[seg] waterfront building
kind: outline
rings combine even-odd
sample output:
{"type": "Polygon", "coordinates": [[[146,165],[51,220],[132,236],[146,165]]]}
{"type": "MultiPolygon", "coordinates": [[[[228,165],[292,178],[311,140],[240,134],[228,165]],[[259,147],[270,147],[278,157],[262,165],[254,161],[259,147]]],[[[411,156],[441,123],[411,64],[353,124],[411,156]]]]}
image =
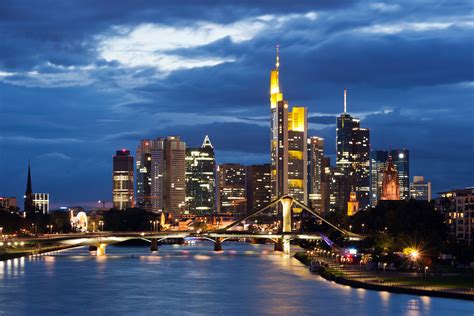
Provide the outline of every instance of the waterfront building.
{"type": "Polygon", "coordinates": [[[179,137],[169,136],[164,141],[164,161],[165,169],[163,182],[164,202],[163,204],[165,212],[168,212],[174,215],[177,215],[183,212],[185,204],[185,192],[186,188],[185,175],[185,158],[186,154],[185,150],[186,146],[184,142],[181,141],[179,137]]]}
{"type": "Polygon", "coordinates": [[[34,193],[32,194],[33,202],[33,206],[35,210],[35,212],[43,214],[49,214],[49,193],[34,193]]]}
{"type": "Polygon", "coordinates": [[[17,207],[17,201],[16,197],[0,197],[0,209],[4,209],[15,208],[17,207]]]}
{"type": "Polygon", "coordinates": [[[217,169],[218,185],[217,213],[224,213],[236,215],[246,214],[246,167],[240,164],[229,163],[219,165],[217,169]]]}
{"type": "Polygon", "coordinates": [[[408,200],[410,197],[410,188],[409,159],[409,150],[403,148],[401,149],[394,149],[390,151],[392,157],[393,163],[398,173],[398,178],[400,194],[400,199],[404,200],[408,200]]]}
{"type": "Polygon", "coordinates": [[[400,200],[400,194],[398,178],[398,173],[393,163],[391,154],[389,155],[386,168],[385,169],[383,175],[382,189],[381,200],[400,200]]]}
{"type": "Polygon", "coordinates": [[[288,101],[284,100],[280,89],[279,80],[279,49],[277,45],[276,66],[271,72],[270,79],[270,98],[271,120],[271,168],[272,200],[284,194],[289,194],[303,202],[307,203],[307,109],[304,107],[293,107],[292,111],[289,111],[288,101]]]}
{"type": "Polygon", "coordinates": [[[252,165],[246,167],[246,196],[247,214],[251,213],[251,212],[269,204],[271,201],[272,194],[271,183],[271,169],[270,164],[262,164],[260,165],[252,165]]]}
{"type": "Polygon", "coordinates": [[[469,187],[471,188],[457,189],[438,193],[439,197],[435,199],[435,209],[445,216],[445,222],[450,229],[450,234],[458,240],[466,242],[469,246],[474,245],[474,187],[469,187]]]}
{"type": "Polygon", "coordinates": [[[130,151],[125,149],[117,150],[113,158],[113,167],[112,180],[113,182],[112,199],[114,209],[123,210],[127,208],[132,208],[134,205],[134,173],[133,156],[130,155],[130,151]]]}
{"type": "Polygon", "coordinates": [[[425,182],[423,176],[413,176],[413,181],[410,185],[410,198],[417,200],[431,201],[432,197],[431,186],[431,182],[425,182]]]}
{"type": "Polygon", "coordinates": [[[214,149],[208,136],[206,134],[202,146],[198,148],[187,148],[185,161],[186,165],[185,176],[186,174],[186,194],[185,198],[186,208],[185,206],[186,211],[192,214],[201,216],[214,214],[215,208],[215,158],[214,149]]]}
{"type": "Polygon", "coordinates": [[[307,144],[307,156],[308,154],[307,163],[307,178],[308,182],[307,186],[308,190],[308,203],[313,209],[319,213],[321,213],[323,208],[322,204],[323,204],[322,186],[324,170],[323,169],[324,147],[324,139],[316,136],[308,137],[307,144]]]}
{"type": "Polygon", "coordinates": [[[366,209],[370,204],[370,129],[360,127],[360,120],[347,113],[347,91],[345,88],[344,93],[344,112],[337,118],[336,137],[336,164],[342,174],[339,187],[342,191],[338,193],[337,198],[342,200],[336,202],[337,206],[345,209],[350,196],[350,192],[355,192],[361,209],[366,209]]]}

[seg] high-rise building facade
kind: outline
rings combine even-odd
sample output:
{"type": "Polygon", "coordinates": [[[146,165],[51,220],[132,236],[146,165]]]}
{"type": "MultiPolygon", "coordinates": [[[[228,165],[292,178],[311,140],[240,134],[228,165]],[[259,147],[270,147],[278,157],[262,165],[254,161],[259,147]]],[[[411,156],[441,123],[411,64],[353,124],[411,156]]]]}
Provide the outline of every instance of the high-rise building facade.
{"type": "Polygon", "coordinates": [[[255,210],[267,205],[271,202],[272,193],[271,186],[271,169],[270,164],[262,164],[260,165],[252,165],[246,167],[246,181],[247,213],[248,214],[255,210]]]}
{"type": "Polygon", "coordinates": [[[410,197],[410,190],[409,185],[410,185],[409,162],[409,150],[405,149],[393,149],[390,153],[392,157],[394,166],[397,170],[398,174],[398,178],[400,194],[400,199],[404,200],[408,200],[410,197]]]}
{"type": "Polygon", "coordinates": [[[410,185],[410,198],[417,200],[431,201],[432,197],[431,184],[431,182],[425,182],[423,176],[413,176],[413,181],[410,185]]]}
{"type": "Polygon", "coordinates": [[[382,192],[383,174],[385,170],[388,157],[388,152],[381,150],[375,150],[371,152],[371,165],[370,169],[371,175],[371,206],[375,207],[380,199],[382,192]]]}
{"type": "Polygon", "coordinates": [[[285,194],[289,194],[298,200],[307,203],[307,109],[304,107],[293,107],[292,111],[289,111],[288,102],[284,100],[280,89],[279,80],[279,55],[277,46],[276,67],[271,71],[270,80],[270,98],[271,120],[271,172],[272,194],[273,199],[285,194]]]}
{"type": "Polygon", "coordinates": [[[307,109],[304,107],[293,107],[291,112],[288,113],[288,190],[288,194],[292,196],[299,201],[307,204],[308,195],[307,182],[307,166],[308,162],[307,149],[307,109]]]}
{"type": "Polygon", "coordinates": [[[315,210],[321,214],[323,208],[322,203],[323,203],[322,188],[323,176],[324,172],[323,168],[324,148],[324,139],[316,136],[308,137],[307,144],[307,175],[308,200],[308,204],[315,210]]]}
{"type": "Polygon", "coordinates": [[[49,193],[33,193],[33,205],[36,211],[37,212],[43,214],[49,214],[49,193]]]}
{"type": "Polygon", "coordinates": [[[153,212],[162,212],[162,211],[176,215],[184,212],[185,204],[186,185],[185,168],[186,145],[176,136],[171,136],[164,138],[158,138],[154,140],[142,140],[137,149],[137,159],[136,163],[137,177],[137,205],[153,212]]]}
{"type": "Polygon", "coordinates": [[[366,128],[361,128],[359,119],[353,117],[347,113],[347,90],[344,90],[344,113],[337,118],[336,137],[336,164],[343,176],[339,179],[342,183],[338,185],[341,191],[338,195],[341,200],[335,203],[344,210],[350,197],[350,192],[355,192],[360,209],[366,209],[370,204],[370,130],[366,128]]]}
{"type": "Polygon", "coordinates": [[[123,210],[127,208],[132,208],[134,205],[134,171],[133,156],[130,155],[130,151],[125,149],[117,151],[113,158],[113,173],[112,177],[113,183],[112,198],[113,204],[113,208],[120,210],[123,210]]]}
{"type": "Polygon", "coordinates": [[[164,148],[165,148],[164,156],[165,168],[163,185],[164,191],[164,210],[173,214],[176,215],[184,211],[185,203],[186,186],[185,175],[185,158],[186,154],[185,150],[186,146],[184,142],[181,141],[179,137],[171,136],[164,140],[165,144],[164,148]]]}
{"type": "Polygon", "coordinates": [[[155,141],[146,140],[142,140],[137,148],[135,160],[136,164],[136,205],[141,208],[151,211],[153,206],[151,193],[152,179],[151,168],[152,164],[151,149],[155,146],[153,146],[155,141]]]}
{"type": "Polygon", "coordinates": [[[198,148],[186,148],[186,168],[185,172],[186,176],[186,195],[185,199],[186,207],[186,211],[195,215],[212,215],[215,211],[215,156],[213,147],[208,136],[206,134],[202,146],[198,148]]]}
{"type": "Polygon", "coordinates": [[[246,214],[246,167],[240,164],[222,164],[217,167],[218,185],[218,199],[217,203],[218,207],[218,213],[224,213],[236,215],[246,214]]]}
{"type": "Polygon", "coordinates": [[[16,197],[0,197],[0,209],[4,209],[15,208],[17,207],[17,201],[16,197]]]}

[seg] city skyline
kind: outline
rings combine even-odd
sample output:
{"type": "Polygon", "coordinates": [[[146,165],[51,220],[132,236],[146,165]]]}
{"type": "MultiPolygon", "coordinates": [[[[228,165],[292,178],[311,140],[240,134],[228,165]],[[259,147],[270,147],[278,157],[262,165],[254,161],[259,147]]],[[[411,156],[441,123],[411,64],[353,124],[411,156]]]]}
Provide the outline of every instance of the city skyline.
{"type": "MultiPolygon", "coordinates": [[[[347,112],[363,121],[363,126],[371,130],[371,149],[406,148],[410,150],[410,174],[424,176],[433,183],[433,193],[472,185],[474,155],[472,147],[460,155],[459,149],[464,148],[465,136],[472,135],[472,66],[472,47],[466,42],[473,29],[455,8],[445,4],[418,17],[412,15],[409,20],[401,17],[413,4],[367,6],[369,19],[350,32],[344,22],[356,23],[357,18],[337,18],[337,14],[362,3],[353,2],[346,5],[317,7],[300,5],[289,14],[282,6],[253,8],[248,5],[240,5],[241,16],[220,17],[223,7],[213,8],[194,24],[194,39],[186,46],[163,42],[164,47],[150,47],[154,37],[167,32],[182,36],[183,22],[190,21],[185,12],[180,15],[168,7],[170,16],[179,20],[151,18],[146,13],[157,11],[151,8],[135,11],[137,18],[131,15],[118,16],[131,7],[117,6],[110,14],[110,23],[116,28],[98,22],[80,32],[70,26],[61,32],[49,28],[41,23],[45,11],[31,12],[31,22],[23,26],[25,32],[14,39],[17,24],[26,22],[12,14],[3,26],[12,32],[5,36],[8,47],[0,64],[1,113],[5,120],[0,139],[2,175],[7,179],[0,187],[2,195],[20,198],[24,195],[27,162],[30,158],[35,192],[50,192],[52,205],[97,203],[97,200],[110,200],[111,157],[116,150],[124,147],[132,151],[141,139],[177,134],[191,147],[198,147],[207,133],[215,146],[217,164],[233,162],[247,165],[269,162],[269,145],[268,72],[274,65],[274,45],[279,42],[282,57],[280,86],[291,105],[302,105],[308,108],[308,135],[325,139],[325,153],[335,161],[335,118],[343,112],[342,91],[346,86],[349,92],[347,112]],[[57,43],[60,56],[41,43],[34,52],[28,51],[21,41],[35,41],[27,35],[34,29],[45,36],[47,44],[57,43]],[[120,56],[120,44],[133,43],[145,48],[151,59],[141,58],[132,51],[120,56]],[[205,38],[200,36],[205,25],[221,29],[205,38]],[[297,37],[300,30],[316,30],[317,36],[297,37]],[[73,54],[64,54],[79,42],[87,46],[73,54]],[[139,36],[148,30],[152,39],[145,41],[139,36]],[[178,58],[163,65],[161,57],[174,58],[178,58]],[[384,24],[375,17],[375,12],[384,16],[384,24]],[[430,49],[439,49],[440,55],[430,55],[430,49]],[[12,47],[21,52],[20,57],[13,56],[12,47]],[[345,52],[332,55],[343,44],[345,52]],[[347,34],[365,41],[360,45],[347,34]],[[400,55],[394,56],[391,47],[396,46],[400,55]],[[63,190],[65,185],[74,187],[71,193],[63,190]],[[373,55],[367,59],[356,52],[373,55]],[[336,22],[329,22],[329,16],[336,16],[336,22]],[[395,66],[386,65],[387,57],[395,66]],[[242,30],[254,30],[245,35],[242,30]],[[421,62],[427,54],[430,58],[421,62]]],[[[54,15],[53,26],[66,25],[66,20],[54,15]]],[[[15,5],[6,3],[7,12],[15,12],[15,5]]],[[[105,12],[105,6],[97,6],[97,13],[105,12]]]]}

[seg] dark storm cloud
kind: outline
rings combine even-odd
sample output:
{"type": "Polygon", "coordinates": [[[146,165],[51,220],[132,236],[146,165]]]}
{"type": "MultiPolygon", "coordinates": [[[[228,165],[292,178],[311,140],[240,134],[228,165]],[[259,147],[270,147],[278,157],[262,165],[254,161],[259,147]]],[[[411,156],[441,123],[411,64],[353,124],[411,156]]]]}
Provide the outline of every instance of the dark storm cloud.
{"type": "Polygon", "coordinates": [[[285,1],[242,1],[235,3],[216,1],[16,1],[0,2],[0,113],[3,121],[0,130],[0,162],[2,178],[9,180],[0,184],[0,193],[21,196],[24,185],[26,160],[32,159],[35,190],[51,192],[53,201],[77,201],[77,193],[86,200],[105,199],[110,195],[110,161],[115,149],[125,147],[134,151],[139,139],[178,134],[190,146],[199,146],[205,134],[209,134],[218,154],[219,162],[265,162],[269,146],[269,72],[274,66],[275,43],[281,43],[281,87],[290,104],[308,106],[311,129],[308,134],[326,138],[326,155],[335,156],[335,116],[342,111],[342,89],[349,88],[348,111],[362,118],[362,126],[371,128],[372,148],[405,147],[410,149],[413,174],[420,174],[433,181],[434,190],[473,184],[473,148],[462,139],[473,134],[474,43],[471,18],[472,6],[468,1],[421,2],[407,1],[388,2],[356,1],[285,1]],[[130,36],[144,25],[150,25],[156,34],[179,34],[187,28],[195,32],[187,44],[174,47],[146,46],[167,39],[130,36]],[[147,54],[127,60],[135,51],[120,51],[134,48],[147,54]],[[169,64],[182,66],[163,70],[163,60],[171,57],[169,64]],[[218,33],[213,40],[206,40],[205,33],[218,33]],[[116,50],[103,52],[105,42],[116,50]],[[207,66],[195,66],[191,63],[210,62],[207,66]],[[112,40],[124,40],[124,46],[117,45],[112,40]],[[73,188],[67,192],[62,189],[66,186],[73,188]]]}

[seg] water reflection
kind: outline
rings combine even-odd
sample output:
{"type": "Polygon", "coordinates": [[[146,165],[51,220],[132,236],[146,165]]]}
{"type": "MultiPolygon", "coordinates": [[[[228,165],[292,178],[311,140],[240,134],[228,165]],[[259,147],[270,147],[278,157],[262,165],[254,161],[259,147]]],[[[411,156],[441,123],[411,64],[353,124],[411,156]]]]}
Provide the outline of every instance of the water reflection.
{"type": "Polygon", "coordinates": [[[472,310],[471,302],[432,298],[356,289],[329,282],[314,274],[290,256],[273,252],[273,245],[254,245],[226,242],[224,252],[215,253],[209,243],[198,243],[193,246],[164,245],[159,248],[158,253],[150,254],[147,247],[108,247],[106,256],[91,256],[86,247],[38,256],[0,262],[0,314],[29,314],[33,315],[50,314],[143,314],[178,315],[182,314],[205,315],[213,314],[222,315],[338,315],[342,314],[355,315],[444,315],[455,309],[457,315],[470,314],[472,310]],[[28,300],[15,300],[19,297],[28,297],[28,300]],[[36,295],[30,295],[33,288],[36,295]]]}

